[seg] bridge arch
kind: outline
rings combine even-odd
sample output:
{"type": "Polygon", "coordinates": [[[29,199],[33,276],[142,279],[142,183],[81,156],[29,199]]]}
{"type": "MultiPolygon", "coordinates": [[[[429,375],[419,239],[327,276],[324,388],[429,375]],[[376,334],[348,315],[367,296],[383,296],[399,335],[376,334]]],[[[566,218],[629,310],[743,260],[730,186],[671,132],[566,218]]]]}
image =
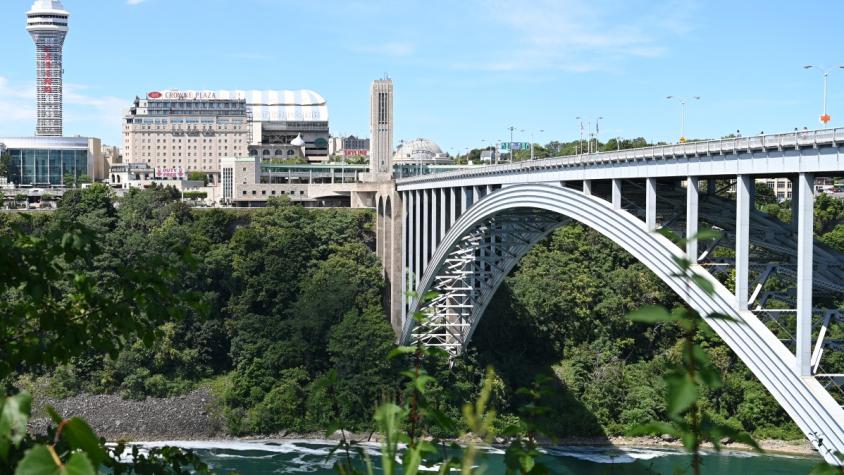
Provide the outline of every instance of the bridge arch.
{"type": "Polygon", "coordinates": [[[710,281],[716,291],[711,295],[677,275],[679,269],[674,258],[685,256],[683,251],[665,237],[648,231],[641,220],[601,199],[570,188],[549,184],[523,184],[504,187],[485,196],[459,216],[451,226],[428,262],[416,288],[417,296],[435,289],[441,294],[433,300],[420,305],[418,299],[410,301],[403,310],[401,341],[406,344],[419,340],[458,352],[468,343],[487,305],[507,274],[530,248],[555,229],[572,219],[597,231],[625,249],[674,290],[689,306],[703,315],[718,313],[733,317],[736,321],[706,319],[712,328],[749,368],[820,451],[819,440],[823,445],[821,452],[828,461],[841,464],[828,449],[844,452],[844,411],[816,379],[797,375],[795,357],[771,331],[750,311],[740,309],[736,297],[701,266],[694,265],[692,271],[710,281]],[[411,317],[418,310],[430,315],[432,326],[420,329],[411,317]]]}

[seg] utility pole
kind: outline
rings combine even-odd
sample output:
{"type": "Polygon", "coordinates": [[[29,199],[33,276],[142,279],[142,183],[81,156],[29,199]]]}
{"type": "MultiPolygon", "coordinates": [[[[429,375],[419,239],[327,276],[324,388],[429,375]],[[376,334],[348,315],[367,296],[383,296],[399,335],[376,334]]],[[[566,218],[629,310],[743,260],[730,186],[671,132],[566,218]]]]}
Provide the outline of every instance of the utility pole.
{"type": "Polygon", "coordinates": [[[669,95],[671,96],[665,96],[667,100],[677,99],[681,104],[681,134],[680,138],[679,143],[686,143],[685,130],[685,123],[686,109],[686,105],[689,100],[699,100],[702,98],[699,96],[693,96],[689,99],[669,95]]]}
{"type": "Polygon", "coordinates": [[[509,152],[510,158],[510,163],[514,163],[513,150],[513,133],[516,127],[512,126],[511,125],[508,129],[510,132],[509,152]]]}
{"type": "Polygon", "coordinates": [[[575,119],[580,121],[580,138],[579,140],[577,150],[579,156],[583,153],[582,147],[583,143],[583,133],[584,131],[583,122],[582,118],[579,116],[575,119]]]}
{"type": "MultiPolygon", "coordinates": [[[[824,129],[826,129],[831,118],[827,113],[828,91],[828,78],[831,72],[831,71],[824,68],[812,65],[806,65],[803,69],[810,69],[814,68],[819,70],[822,74],[823,78],[823,112],[820,118],[820,120],[823,124],[824,129]]],[[[844,66],[840,66],[838,67],[844,69],[844,66]]]]}

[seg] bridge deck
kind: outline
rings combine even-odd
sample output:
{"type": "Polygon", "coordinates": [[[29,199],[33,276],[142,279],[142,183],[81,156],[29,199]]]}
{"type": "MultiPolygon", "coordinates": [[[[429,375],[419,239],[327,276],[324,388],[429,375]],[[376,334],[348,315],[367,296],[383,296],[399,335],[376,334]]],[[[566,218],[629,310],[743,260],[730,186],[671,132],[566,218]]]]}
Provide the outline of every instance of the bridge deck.
{"type": "Polygon", "coordinates": [[[804,172],[832,172],[844,170],[844,163],[839,148],[844,142],[844,128],[837,128],[715,140],[568,156],[488,166],[400,179],[396,181],[399,191],[442,186],[448,186],[447,182],[459,180],[463,186],[496,183],[562,180],[683,176],[721,176],[741,174],[766,175],[789,174],[804,172]],[[526,174],[534,175],[527,179],[526,174]],[[549,177],[556,172],[558,176],[549,177]]]}

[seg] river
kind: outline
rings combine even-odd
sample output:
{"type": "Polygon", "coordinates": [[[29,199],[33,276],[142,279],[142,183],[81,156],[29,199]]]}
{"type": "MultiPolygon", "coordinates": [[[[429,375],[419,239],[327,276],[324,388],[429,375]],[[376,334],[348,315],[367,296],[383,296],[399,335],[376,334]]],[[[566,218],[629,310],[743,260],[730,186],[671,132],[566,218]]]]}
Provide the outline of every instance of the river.
{"type": "MultiPolygon", "coordinates": [[[[320,475],[337,474],[332,468],[337,455],[329,456],[334,443],[326,441],[281,441],[275,442],[253,441],[217,441],[181,442],[142,443],[145,447],[172,445],[192,449],[218,473],[236,471],[241,474],[310,473],[320,475]]],[[[540,459],[554,474],[567,475],[651,475],[674,474],[678,468],[688,468],[690,460],[688,456],[675,450],[651,448],[619,448],[576,446],[560,446],[546,449],[540,459]]],[[[704,475],[807,474],[821,459],[804,457],[752,454],[743,452],[725,451],[719,454],[707,452],[704,456],[704,475]]],[[[500,475],[504,473],[503,451],[494,448],[487,449],[478,463],[485,467],[484,475],[500,475]]],[[[363,446],[377,467],[380,463],[379,447],[376,443],[363,446]]],[[[431,467],[428,474],[437,468],[431,467]]]]}

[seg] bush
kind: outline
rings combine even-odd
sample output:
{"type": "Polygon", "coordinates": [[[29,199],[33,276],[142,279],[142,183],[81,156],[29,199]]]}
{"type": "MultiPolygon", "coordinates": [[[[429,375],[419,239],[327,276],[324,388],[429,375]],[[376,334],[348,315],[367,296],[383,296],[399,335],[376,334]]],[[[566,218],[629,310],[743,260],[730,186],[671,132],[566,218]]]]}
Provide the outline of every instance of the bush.
{"type": "Polygon", "coordinates": [[[266,434],[277,432],[284,430],[291,431],[302,431],[305,427],[304,411],[305,393],[303,388],[308,382],[307,373],[300,367],[283,371],[278,383],[268,392],[261,402],[250,411],[249,418],[251,431],[266,434]]]}

